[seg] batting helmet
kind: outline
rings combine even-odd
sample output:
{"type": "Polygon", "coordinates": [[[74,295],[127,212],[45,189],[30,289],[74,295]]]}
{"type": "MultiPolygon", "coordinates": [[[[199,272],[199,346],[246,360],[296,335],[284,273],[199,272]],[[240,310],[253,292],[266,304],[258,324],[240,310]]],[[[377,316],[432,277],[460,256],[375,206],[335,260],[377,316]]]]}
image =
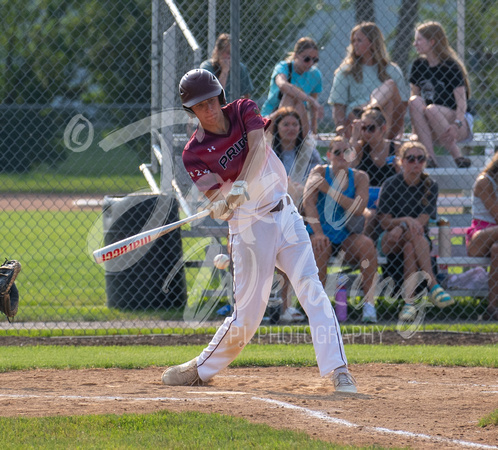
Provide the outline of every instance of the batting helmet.
{"type": "Polygon", "coordinates": [[[195,69],[186,73],[182,78],[179,85],[179,90],[183,107],[189,113],[194,114],[191,107],[203,101],[213,97],[218,96],[221,105],[226,104],[225,93],[223,87],[215,75],[208,71],[203,69],[195,69]]]}

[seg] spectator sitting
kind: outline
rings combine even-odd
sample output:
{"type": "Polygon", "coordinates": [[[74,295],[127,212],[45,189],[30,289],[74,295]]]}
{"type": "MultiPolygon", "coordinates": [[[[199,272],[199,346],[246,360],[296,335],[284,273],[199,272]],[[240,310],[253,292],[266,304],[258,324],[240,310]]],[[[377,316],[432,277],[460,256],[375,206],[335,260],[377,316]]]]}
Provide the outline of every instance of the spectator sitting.
{"type": "Polygon", "coordinates": [[[385,117],[378,108],[364,110],[360,120],[356,119],[353,121],[351,143],[356,153],[356,157],[352,162],[351,166],[366,172],[369,177],[370,182],[368,203],[364,213],[366,221],[365,226],[365,234],[371,237],[375,241],[377,237],[376,233],[378,226],[376,211],[380,188],[386,179],[396,174],[400,169],[399,165],[396,160],[396,156],[399,145],[393,141],[386,139],[387,128],[385,117]]]}
{"type": "Polygon", "coordinates": [[[294,47],[294,51],[290,53],[287,59],[278,63],[272,73],[268,97],[261,110],[262,115],[273,120],[276,110],[284,106],[291,106],[297,111],[301,119],[303,130],[303,136],[307,136],[310,130],[317,134],[317,122],[323,115],[323,108],[317,100],[318,95],[322,90],[322,76],[320,70],[315,66],[319,60],[319,54],[318,47],[314,40],[308,37],[303,37],[298,40],[294,47]],[[310,108],[311,128],[307,110],[306,105],[310,108]]]}
{"type": "Polygon", "coordinates": [[[317,166],[312,170],[305,186],[303,202],[309,231],[321,282],[325,286],[327,278],[327,264],[331,255],[341,250],[345,252],[344,257],[346,262],[360,263],[360,268],[363,279],[364,303],[362,321],[376,323],[376,314],[374,296],[374,290],[377,272],[377,256],[375,246],[372,239],[362,234],[352,233],[346,228],[347,217],[351,215],[361,216],[368,200],[368,175],[361,171],[350,168],[348,160],[352,157],[348,141],[339,135],[332,139],[327,155],[331,164],[317,166]]]}
{"type": "Polygon", "coordinates": [[[468,75],[464,65],[448,42],[446,34],[442,26],[436,22],[426,22],[416,28],[414,45],[418,53],[424,56],[415,60],[412,66],[409,80],[411,84],[410,113],[412,125],[415,132],[428,151],[430,159],[430,167],[436,167],[433,141],[438,142],[453,156],[456,166],[462,168],[469,167],[471,163],[470,159],[463,157],[457,142],[472,139],[473,117],[470,113],[467,102],[471,93],[468,75]]]}
{"type": "Polygon", "coordinates": [[[282,107],[275,112],[273,121],[274,125],[273,130],[272,147],[284,166],[288,177],[288,190],[296,205],[301,206],[304,187],[307,178],[312,168],[322,163],[322,159],[314,144],[314,140],[308,136],[305,138],[299,114],[293,107],[282,107]]]}
{"type": "MultiPolygon", "coordinates": [[[[272,147],[284,166],[288,177],[288,191],[294,202],[297,206],[301,205],[305,181],[309,174],[312,168],[319,164],[321,164],[322,160],[311,138],[304,139],[303,134],[300,117],[296,110],[291,107],[281,107],[274,113],[273,126],[272,147]]],[[[291,306],[291,299],[289,294],[290,286],[288,278],[284,273],[277,270],[283,277],[283,283],[281,289],[281,294],[283,302],[282,313],[279,320],[287,322],[298,322],[304,320],[306,317],[295,308],[291,306]]]]}
{"type": "Polygon", "coordinates": [[[397,65],[391,62],[387,51],[382,33],[376,24],[371,22],[363,22],[354,27],[351,32],[349,45],[346,56],[335,73],[332,87],[328,101],[333,110],[333,117],[336,128],[344,126],[346,135],[350,135],[350,125],[355,118],[359,118],[363,109],[369,106],[375,106],[380,107],[386,119],[387,136],[390,140],[403,132],[405,115],[409,97],[409,89],[401,70],[397,65]]]}
{"type": "MultiPolygon", "coordinates": [[[[215,75],[218,79],[223,87],[226,94],[229,97],[231,93],[230,86],[230,73],[231,53],[230,34],[222,33],[216,40],[211,59],[205,61],[201,63],[200,68],[207,70],[215,75]]],[[[241,98],[249,98],[254,89],[247,67],[240,61],[240,88],[241,98]]]]}
{"type": "Polygon", "coordinates": [[[489,303],[487,309],[487,314],[490,320],[498,321],[498,202],[498,153],[496,153],[491,161],[478,176],[473,188],[472,199],[472,211],[473,217],[471,225],[467,230],[466,240],[468,255],[474,257],[490,257],[491,259],[489,278],[489,303]]]}
{"type": "Polygon", "coordinates": [[[426,149],[420,142],[410,141],[403,144],[399,151],[403,171],[386,180],[383,185],[381,190],[378,208],[379,220],[383,231],[379,238],[379,253],[387,256],[396,255],[403,255],[404,295],[405,304],[399,316],[401,320],[413,320],[417,314],[417,309],[414,304],[414,292],[419,283],[414,274],[421,269],[430,289],[431,301],[437,306],[441,308],[451,305],[455,302],[437,282],[432,267],[430,252],[430,239],[428,233],[428,226],[429,218],[436,218],[437,208],[438,186],[424,171],[427,155],[426,149]]]}

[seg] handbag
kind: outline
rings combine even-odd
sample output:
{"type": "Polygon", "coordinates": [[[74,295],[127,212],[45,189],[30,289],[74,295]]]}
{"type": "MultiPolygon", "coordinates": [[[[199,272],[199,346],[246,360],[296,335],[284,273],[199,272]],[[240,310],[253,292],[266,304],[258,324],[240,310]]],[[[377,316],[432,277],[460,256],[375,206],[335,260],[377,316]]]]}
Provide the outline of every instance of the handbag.
{"type": "MultiPolygon", "coordinates": [[[[288,82],[291,83],[292,73],[292,62],[288,62],[288,71],[289,73],[288,78],[288,82]]],[[[278,99],[280,105],[280,102],[283,96],[282,92],[279,89],[278,99]]]]}

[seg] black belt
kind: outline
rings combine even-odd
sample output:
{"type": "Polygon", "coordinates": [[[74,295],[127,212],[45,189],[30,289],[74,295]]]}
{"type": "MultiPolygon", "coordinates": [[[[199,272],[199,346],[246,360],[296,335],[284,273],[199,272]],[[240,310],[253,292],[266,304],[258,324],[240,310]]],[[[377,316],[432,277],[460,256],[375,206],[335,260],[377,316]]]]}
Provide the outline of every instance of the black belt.
{"type": "Polygon", "coordinates": [[[278,212],[282,210],[283,210],[284,207],[290,204],[290,199],[286,195],[285,200],[285,206],[284,203],[284,199],[281,199],[277,205],[271,210],[270,209],[270,213],[278,212]]]}

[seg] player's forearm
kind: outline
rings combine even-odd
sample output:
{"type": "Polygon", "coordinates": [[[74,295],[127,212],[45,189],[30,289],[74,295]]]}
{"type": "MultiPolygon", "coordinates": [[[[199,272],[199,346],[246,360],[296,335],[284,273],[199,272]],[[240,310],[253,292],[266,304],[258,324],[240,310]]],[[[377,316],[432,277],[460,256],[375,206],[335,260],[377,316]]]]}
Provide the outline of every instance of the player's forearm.
{"type": "Polygon", "coordinates": [[[258,181],[258,177],[266,161],[266,141],[264,135],[263,129],[255,130],[248,133],[248,153],[243,167],[237,179],[238,180],[244,180],[249,183],[258,181]]]}

